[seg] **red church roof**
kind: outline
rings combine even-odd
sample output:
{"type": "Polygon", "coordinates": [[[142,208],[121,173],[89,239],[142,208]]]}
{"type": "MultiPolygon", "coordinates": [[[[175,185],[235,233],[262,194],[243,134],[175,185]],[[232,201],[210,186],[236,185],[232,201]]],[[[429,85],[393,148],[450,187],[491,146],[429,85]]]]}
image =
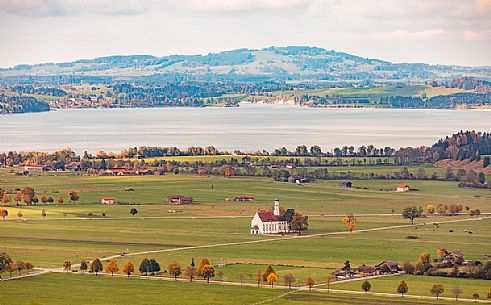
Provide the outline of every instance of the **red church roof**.
{"type": "Polygon", "coordinates": [[[260,211],[259,213],[258,211],[259,218],[264,222],[270,222],[283,221],[286,219],[281,215],[276,215],[271,211],[260,211]]]}

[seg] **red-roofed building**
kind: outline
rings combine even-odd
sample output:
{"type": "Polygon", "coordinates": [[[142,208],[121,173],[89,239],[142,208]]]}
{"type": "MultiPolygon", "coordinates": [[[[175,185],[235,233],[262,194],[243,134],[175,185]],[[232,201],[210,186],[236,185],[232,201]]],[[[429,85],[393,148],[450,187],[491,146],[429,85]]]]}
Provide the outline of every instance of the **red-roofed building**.
{"type": "Polygon", "coordinates": [[[115,204],[115,198],[113,197],[101,197],[100,199],[100,203],[103,204],[115,204]]]}
{"type": "Polygon", "coordinates": [[[48,167],[41,165],[28,164],[24,166],[24,169],[27,171],[46,171],[48,167]]]}
{"type": "Polygon", "coordinates": [[[396,186],[396,191],[399,192],[409,192],[410,188],[409,190],[409,185],[405,184],[400,184],[396,186]]]}
{"type": "Polygon", "coordinates": [[[252,201],[256,198],[253,196],[235,196],[234,199],[234,201],[243,202],[247,202],[252,201]]]}
{"type": "Polygon", "coordinates": [[[270,234],[289,233],[289,228],[288,223],[284,216],[280,214],[280,206],[279,199],[275,199],[274,204],[274,211],[257,211],[254,217],[251,222],[250,234],[270,234]]]}

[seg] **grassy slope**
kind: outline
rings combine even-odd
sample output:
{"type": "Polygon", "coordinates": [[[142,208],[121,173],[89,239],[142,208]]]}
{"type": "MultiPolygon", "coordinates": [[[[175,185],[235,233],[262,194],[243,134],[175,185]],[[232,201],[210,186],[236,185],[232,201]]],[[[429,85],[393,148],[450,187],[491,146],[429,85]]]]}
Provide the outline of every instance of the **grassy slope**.
{"type": "Polygon", "coordinates": [[[249,304],[279,295],[283,291],[270,289],[259,289],[252,287],[236,287],[216,285],[209,285],[202,283],[178,283],[170,281],[154,281],[139,279],[133,279],[109,278],[101,276],[83,276],[68,274],[50,274],[28,279],[2,283],[2,295],[0,304],[5,305],[48,305],[66,304],[77,305],[102,305],[144,304],[148,305],[155,304],[249,304]],[[26,284],[30,285],[26,292],[26,284]],[[27,293],[18,293],[23,290],[27,293]]]}
{"type": "MultiPolygon", "coordinates": [[[[371,292],[379,292],[396,293],[397,287],[401,280],[405,280],[409,288],[409,294],[431,296],[430,289],[435,284],[443,284],[445,291],[441,296],[450,297],[455,297],[452,291],[456,286],[460,287],[463,291],[462,295],[459,297],[472,299],[472,294],[478,292],[482,299],[485,299],[491,287],[491,282],[487,281],[479,280],[453,278],[414,276],[401,276],[399,277],[374,279],[369,281],[372,286],[371,292]]],[[[362,282],[358,282],[342,283],[344,284],[333,285],[333,289],[352,290],[362,291],[360,287],[362,282]]]]}

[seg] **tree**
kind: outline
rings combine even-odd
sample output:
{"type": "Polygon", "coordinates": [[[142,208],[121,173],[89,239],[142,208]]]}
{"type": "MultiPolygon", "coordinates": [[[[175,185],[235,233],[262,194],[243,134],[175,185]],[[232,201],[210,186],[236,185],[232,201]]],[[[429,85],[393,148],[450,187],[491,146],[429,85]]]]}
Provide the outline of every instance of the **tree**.
{"type": "Polygon", "coordinates": [[[171,275],[177,280],[177,277],[181,275],[182,273],[181,266],[179,262],[175,261],[174,261],[168,264],[168,273],[171,275]]]}
{"type": "Polygon", "coordinates": [[[58,204],[60,204],[60,205],[64,203],[64,199],[63,196],[59,196],[57,199],[58,204]]]}
{"type": "Polygon", "coordinates": [[[299,213],[295,213],[291,223],[291,230],[298,233],[300,236],[301,232],[301,231],[305,231],[308,230],[308,225],[309,227],[308,221],[308,217],[307,215],[303,216],[303,215],[299,213]]]}
{"type": "Polygon", "coordinates": [[[477,293],[474,293],[472,296],[474,299],[476,303],[477,301],[480,297],[481,296],[477,293]]]}
{"type": "Polygon", "coordinates": [[[17,215],[20,221],[21,217],[22,219],[23,214],[21,210],[20,209],[17,213],[17,215]]]}
{"type": "Polygon", "coordinates": [[[432,268],[431,262],[431,258],[429,253],[427,252],[422,252],[419,257],[418,261],[416,264],[416,271],[418,274],[422,274],[431,268],[432,268]]]}
{"type": "Polygon", "coordinates": [[[63,270],[69,272],[67,271],[71,270],[71,262],[70,260],[66,260],[63,265],[63,270]]]}
{"type": "Polygon", "coordinates": [[[364,292],[367,293],[371,290],[371,284],[366,280],[362,283],[361,287],[364,292]]]}
{"type": "Polygon", "coordinates": [[[353,214],[349,214],[342,218],[342,220],[343,222],[349,230],[351,232],[356,228],[357,224],[357,220],[353,214]]]}
{"type": "Polygon", "coordinates": [[[261,282],[263,278],[262,277],[262,272],[261,270],[257,270],[256,273],[256,278],[257,286],[259,287],[261,282]]]}
{"type": "Polygon", "coordinates": [[[20,260],[19,260],[15,262],[16,268],[19,273],[19,275],[21,275],[21,271],[26,269],[26,265],[24,261],[20,260]]]}
{"type": "Polygon", "coordinates": [[[133,216],[136,216],[134,215],[138,214],[138,210],[135,208],[131,208],[130,210],[130,214],[133,216]]]}
{"type": "Polygon", "coordinates": [[[211,264],[207,264],[203,266],[203,269],[202,273],[205,280],[206,278],[207,282],[208,284],[211,278],[215,276],[215,273],[214,268],[211,264]]]}
{"type": "Polygon", "coordinates": [[[6,271],[8,271],[7,269],[12,263],[12,261],[10,257],[7,253],[3,252],[0,252],[0,280],[1,278],[1,274],[6,271]]]}
{"type": "Polygon", "coordinates": [[[330,291],[331,277],[332,276],[328,274],[326,277],[326,286],[328,294],[330,291]]]}
{"type": "MultiPolygon", "coordinates": [[[[15,264],[16,263],[10,263],[5,270],[7,272],[9,272],[9,276],[12,277],[12,273],[17,270],[17,268],[15,264]]],[[[1,278],[1,271],[0,273],[0,280],[1,278]]]]}
{"type": "Polygon", "coordinates": [[[489,299],[491,299],[491,287],[487,295],[488,300],[489,299]]]}
{"type": "Polygon", "coordinates": [[[409,206],[403,209],[402,215],[403,219],[410,219],[412,225],[413,223],[414,225],[414,219],[417,218],[421,217],[421,211],[415,206],[409,206]]]}
{"type": "Polygon", "coordinates": [[[14,196],[14,201],[16,201],[16,204],[19,205],[19,203],[22,199],[22,196],[20,192],[17,192],[14,196]]]}
{"type": "Polygon", "coordinates": [[[245,274],[241,272],[242,273],[239,273],[238,277],[240,281],[242,287],[243,282],[243,278],[244,279],[246,275],[245,274]]]}
{"type": "Polygon", "coordinates": [[[4,194],[3,195],[1,199],[3,204],[4,203],[6,205],[10,205],[8,204],[12,201],[11,200],[10,196],[6,193],[4,194]]]}
{"type": "Polygon", "coordinates": [[[197,274],[197,269],[193,266],[191,265],[187,267],[185,271],[185,273],[189,278],[191,283],[197,274]]]}
{"type": "Polygon", "coordinates": [[[126,261],[123,266],[123,272],[129,277],[135,271],[133,263],[130,261],[126,261]]]}
{"type": "Polygon", "coordinates": [[[436,251],[436,255],[441,258],[442,258],[448,254],[448,253],[447,249],[443,248],[438,248],[436,251]]]}
{"type": "Polygon", "coordinates": [[[408,292],[408,286],[406,282],[405,281],[401,281],[398,286],[397,288],[397,292],[402,294],[401,295],[403,298],[404,294],[408,292]]]}
{"type": "Polygon", "coordinates": [[[80,269],[82,272],[83,275],[88,268],[87,262],[84,259],[80,264],[80,269]]]}
{"type": "Polygon", "coordinates": [[[439,295],[443,293],[444,291],[444,286],[440,284],[434,284],[430,290],[430,293],[436,296],[437,299],[439,299],[439,295]]]}
{"type": "Polygon", "coordinates": [[[411,263],[409,262],[405,262],[402,267],[402,270],[407,274],[413,274],[415,270],[415,266],[411,263]]]}
{"type": "Polygon", "coordinates": [[[25,187],[22,191],[22,198],[27,205],[29,205],[33,202],[35,195],[35,191],[33,188],[29,187],[25,187]]]}
{"type": "Polygon", "coordinates": [[[351,267],[350,262],[349,260],[346,260],[342,269],[344,271],[351,271],[351,267]]]}
{"type": "Polygon", "coordinates": [[[314,279],[312,277],[308,277],[306,283],[309,287],[309,290],[311,290],[315,283],[314,279]]]}
{"type": "Polygon", "coordinates": [[[150,266],[150,271],[152,275],[154,275],[161,270],[160,264],[154,259],[156,258],[153,258],[149,260],[150,266]]]}
{"type": "Polygon", "coordinates": [[[97,277],[98,272],[101,272],[103,270],[103,266],[101,262],[97,257],[90,265],[90,271],[95,273],[97,277]]]}
{"type": "Polygon", "coordinates": [[[294,276],[291,274],[288,274],[284,275],[285,286],[286,284],[291,290],[291,286],[294,280],[294,276]]]}
{"type": "Polygon", "coordinates": [[[79,199],[80,198],[78,192],[74,191],[75,190],[71,190],[68,195],[69,195],[69,198],[71,202],[73,202],[74,205],[79,199]]]}
{"type": "Polygon", "coordinates": [[[198,266],[197,271],[197,275],[199,276],[203,276],[203,270],[205,265],[209,264],[211,263],[207,260],[209,259],[203,258],[199,265],[198,266]]]}
{"type": "Polygon", "coordinates": [[[27,272],[29,275],[30,271],[34,269],[34,266],[32,262],[30,261],[25,261],[25,267],[27,271],[27,272]]]}
{"type": "Polygon", "coordinates": [[[431,204],[428,204],[426,208],[427,213],[432,214],[434,214],[436,210],[435,211],[435,207],[431,204]]]}
{"type": "Polygon", "coordinates": [[[262,274],[262,280],[266,282],[267,282],[267,277],[272,273],[276,273],[272,267],[271,265],[267,265],[265,269],[262,274]]]}
{"type": "Polygon", "coordinates": [[[278,280],[278,276],[274,273],[270,273],[267,277],[266,279],[267,283],[271,285],[272,288],[274,283],[275,282],[278,280]]]}
{"type": "Polygon", "coordinates": [[[112,277],[114,274],[114,273],[119,271],[119,269],[116,261],[112,260],[110,260],[106,265],[104,268],[104,271],[107,273],[111,273],[112,277]]]}
{"type": "Polygon", "coordinates": [[[48,200],[47,196],[44,194],[43,195],[41,198],[41,202],[44,204],[46,204],[48,200]]]}
{"type": "Polygon", "coordinates": [[[139,272],[142,274],[145,273],[145,275],[148,275],[149,272],[151,272],[150,261],[146,258],[144,258],[141,263],[139,268],[139,272]]]}
{"type": "Polygon", "coordinates": [[[41,215],[43,216],[41,217],[46,217],[47,215],[46,210],[44,209],[42,209],[41,215]]]}
{"type": "Polygon", "coordinates": [[[459,295],[463,293],[463,291],[459,286],[455,286],[457,287],[454,287],[452,291],[455,296],[456,300],[457,302],[458,300],[459,295]]]}
{"type": "Polygon", "coordinates": [[[5,219],[8,215],[8,211],[5,209],[0,209],[0,217],[2,220],[6,220],[5,219]]]}

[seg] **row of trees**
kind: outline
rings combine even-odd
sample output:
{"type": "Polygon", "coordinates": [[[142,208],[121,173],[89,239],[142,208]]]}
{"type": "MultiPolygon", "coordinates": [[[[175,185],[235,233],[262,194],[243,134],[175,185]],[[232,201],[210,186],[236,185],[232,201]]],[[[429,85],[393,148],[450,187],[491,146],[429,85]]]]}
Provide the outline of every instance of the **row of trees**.
{"type": "MultiPolygon", "coordinates": [[[[0,198],[1,202],[5,205],[9,205],[10,203],[15,201],[17,206],[22,201],[27,205],[34,205],[40,202],[44,204],[52,203],[56,202],[52,197],[45,194],[42,195],[40,199],[38,197],[34,188],[27,186],[21,190],[17,188],[15,194],[10,194],[4,189],[0,187],[0,198]]],[[[80,198],[79,193],[76,191],[72,190],[68,192],[68,197],[71,203],[75,204],[80,198]]],[[[59,195],[56,199],[57,204],[64,204],[64,197],[59,195]]]]}
{"type": "Polygon", "coordinates": [[[34,268],[34,264],[30,261],[28,261],[18,260],[14,262],[7,253],[3,252],[0,252],[0,281],[2,277],[2,273],[9,272],[10,276],[11,277],[12,277],[12,273],[16,271],[18,272],[19,276],[22,275],[22,270],[27,270],[27,274],[29,274],[34,268]]]}

